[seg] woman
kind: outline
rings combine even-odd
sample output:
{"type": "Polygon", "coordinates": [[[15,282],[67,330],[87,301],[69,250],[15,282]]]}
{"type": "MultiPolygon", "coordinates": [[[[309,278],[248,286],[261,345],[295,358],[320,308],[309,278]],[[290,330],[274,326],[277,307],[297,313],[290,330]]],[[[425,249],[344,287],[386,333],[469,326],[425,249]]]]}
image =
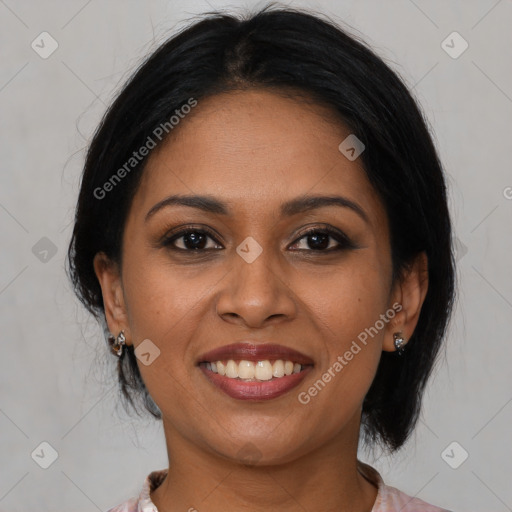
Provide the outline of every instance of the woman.
{"type": "Polygon", "coordinates": [[[214,13],[164,43],[135,73],[107,112],[90,145],[84,171],[69,254],[69,272],[82,303],[102,322],[118,364],[119,382],[127,405],[141,399],[146,409],[163,423],[170,467],[149,474],[140,494],[109,511],[238,510],[401,512],[443,510],[386,485],[377,470],[357,459],[358,442],[395,451],[405,443],[417,422],[423,391],[442,343],[454,299],[454,271],[451,247],[451,227],[442,168],[423,117],[403,83],[366,45],[320,17],[289,9],[267,8],[245,19],[214,13]]]}

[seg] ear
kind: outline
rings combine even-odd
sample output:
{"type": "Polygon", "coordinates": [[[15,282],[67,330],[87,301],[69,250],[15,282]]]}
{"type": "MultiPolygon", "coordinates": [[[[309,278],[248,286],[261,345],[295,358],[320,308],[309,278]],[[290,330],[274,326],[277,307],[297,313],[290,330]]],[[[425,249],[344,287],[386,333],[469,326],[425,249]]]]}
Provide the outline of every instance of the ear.
{"type": "Polygon", "coordinates": [[[397,332],[401,333],[407,343],[410,339],[416,327],[424,300],[426,296],[428,288],[428,259],[425,252],[420,252],[413,261],[403,272],[393,287],[391,295],[391,305],[396,305],[393,309],[396,313],[393,319],[387,324],[386,328],[385,337],[383,341],[383,350],[391,352],[395,350],[393,333],[397,332]],[[397,308],[398,304],[401,304],[401,309],[397,308]]]}
{"type": "Polygon", "coordinates": [[[128,317],[124,297],[120,272],[117,264],[113,262],[102,252],[95,254],[93,262],[95,272],[101,287],[105,312],[106,321],[110,332],[115,336],[123,329],[126,337],[126,344],[130,345],[131,336],[129,329],[128,317]]]}

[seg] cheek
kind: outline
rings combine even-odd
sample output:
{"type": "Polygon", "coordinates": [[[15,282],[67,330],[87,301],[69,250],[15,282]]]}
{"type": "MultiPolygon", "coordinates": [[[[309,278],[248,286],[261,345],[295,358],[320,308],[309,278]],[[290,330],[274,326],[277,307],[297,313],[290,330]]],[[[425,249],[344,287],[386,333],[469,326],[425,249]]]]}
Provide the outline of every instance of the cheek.
{"type": "Polygon", "coordinates": [[[186,325],[189,316],[194,316],[195,311],[200,303],[200,299],[215,282],[208,272],[203,272],[195,279],[187,268],[170,265],[161,255],[151,258],[140,256],[140,261],[147,261],[145,265],[136,265],[137,259],[137,253],[126,259],[123,283],[125,291],[126,301],[132,333],[136,342],[144,338],[153,336],[164,341],[171,335],[176,340],[175,332],[181,334],[186,325]]]}
{"type": "Polygon", "coordinates": [[[323,344],[323,355],[318,380],[303,389],[303,401],[310,401],[309,406],[320,414],[324,407],[332,409],[333,415],[325,424],[325,429],[334,428],[349,415],[355,412],[363,400],[373,380],[380,360],[384,330],[380,315],[385,313],[388,307],[388,270],[375,259],[370,258],[372,252],[368,251],[330,274],[329,279],[315,280],[310,277],[302,282],[302,294],[309,294],[308,307],[318,335],[317,341],[323,344]],[[340,406],[333,409],[331,404],[339,402],[340,406]]]}
{"type": "Polygon", "coordinates": [[[161,383],[165,383],[166,394],[180,393],[181,383],[190,380],[190,373],[194,371],[190,364],[193,350],[198,348],[190,342],[202,338],[200,331],[205,321],[211,303],[208,299],[222,277],[221,269],[201,269],[196,266],[172,265],[163,252],[153,256],[134,252],[125,258],[125,264],[123,281],[131,334],[136,349],[139,344],[147,339],[154,343],[160,352],[154,362],[147,366],[137,360],[140,372],[152,396],[158,400],[161,389],[161,383]],[[140,266],[139,261],[145,262],[140,266]]]}
{"type": "Polygon", "coordinates": [[[308,306],[311,312],[311,317],[317,324],[317,328],[322,330],[326,335],[326,339],[332,340],[331,349],[342,350],[346,344],[373,325],[388,308],[388,271],[377,264],[370,262],[366,256],[359,258],[355,256],[353,264],[340,267],[321,280],[311,277],[302,279],[300,295],[308,297],[308,306]]]}
{"type": "Polygon", "coordinates": [[[126,258],[126,268],[124,284],[130,327],[135,349],[144,341],[149,339],[158,349],[151,348],[157,355],[149,365],[144,364],[142,359],[137,361],[141,376],[150,394],[165,415],[167,404],[171,404],[178,409],[187,407],[190,396],[189,391],[184,391],[183,384],[188,382],[190,369],[184,364],[189,348],[189,342],[196,337],[203,313],[201,309],[201,299],[215,281],[206,275],[201,278],[192,279],[184,272],[159,261],[153,260],[152,264],[133,267],[126,258]]]}
{"type": "Polygon", "coordinates": [[[316,324],[317,342],[323,344],[323,355],[316,379],[299,389],[299,401],[309,413],[311,417],[323,417],[322,424],[318,428],[318,435],[328,437],[356,415],[373,380],[381,357],[383,329],[376,333],[372,329],[387,308],[387,295],[386,280],[380,272],[370,270],[368,266],[363,265],[359,268],[353,267],[348,271],[338,272],[322,286],[316,288],[317,292],[310,296],[311,317],[316,324]]]}

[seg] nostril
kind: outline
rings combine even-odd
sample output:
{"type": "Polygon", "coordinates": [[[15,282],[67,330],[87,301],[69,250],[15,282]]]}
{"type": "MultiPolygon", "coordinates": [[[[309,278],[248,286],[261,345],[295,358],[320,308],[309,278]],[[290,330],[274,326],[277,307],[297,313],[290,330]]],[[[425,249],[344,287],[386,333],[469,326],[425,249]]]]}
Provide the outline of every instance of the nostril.
{"type": "Polygon", "coordinates": [[[224,313],[220,316],[228,317],[229,318],[236,319],[240,318],[240,315],[236,314],[237,313],[227,312],[229,313],[224,313]]]}

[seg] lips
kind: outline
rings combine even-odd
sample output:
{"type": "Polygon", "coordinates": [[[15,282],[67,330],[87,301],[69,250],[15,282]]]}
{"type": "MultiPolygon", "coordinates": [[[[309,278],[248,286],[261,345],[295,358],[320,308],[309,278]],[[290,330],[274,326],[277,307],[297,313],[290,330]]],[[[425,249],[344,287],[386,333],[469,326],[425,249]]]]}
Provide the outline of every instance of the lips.
{"type": "Polygon", "coordinates": [[[299,351],[281,345],[271,344],[236,343],[217,348],[201,355],[197,361],[198,367],[212,384],[232,398],[241,400],[262,401],[276,398],[288,392],[300,384],[312,368],[314,363],[312,359],[299,351]],[[267,370],[272,362],[274,369],[273,375],[266,372],[256,372],[255,378],[238,378],[236,372],[232,375],[228,368],[236,367],[240,363],[249,366],[264,366],[267,370]],[[283,372],[283,361],[287,368],[293,363],[294,371],[283,372]],[[225,366],[228,371],[218,371],[225,366]],[[259,378],[258,374],[266,374],[259,378]]]}

